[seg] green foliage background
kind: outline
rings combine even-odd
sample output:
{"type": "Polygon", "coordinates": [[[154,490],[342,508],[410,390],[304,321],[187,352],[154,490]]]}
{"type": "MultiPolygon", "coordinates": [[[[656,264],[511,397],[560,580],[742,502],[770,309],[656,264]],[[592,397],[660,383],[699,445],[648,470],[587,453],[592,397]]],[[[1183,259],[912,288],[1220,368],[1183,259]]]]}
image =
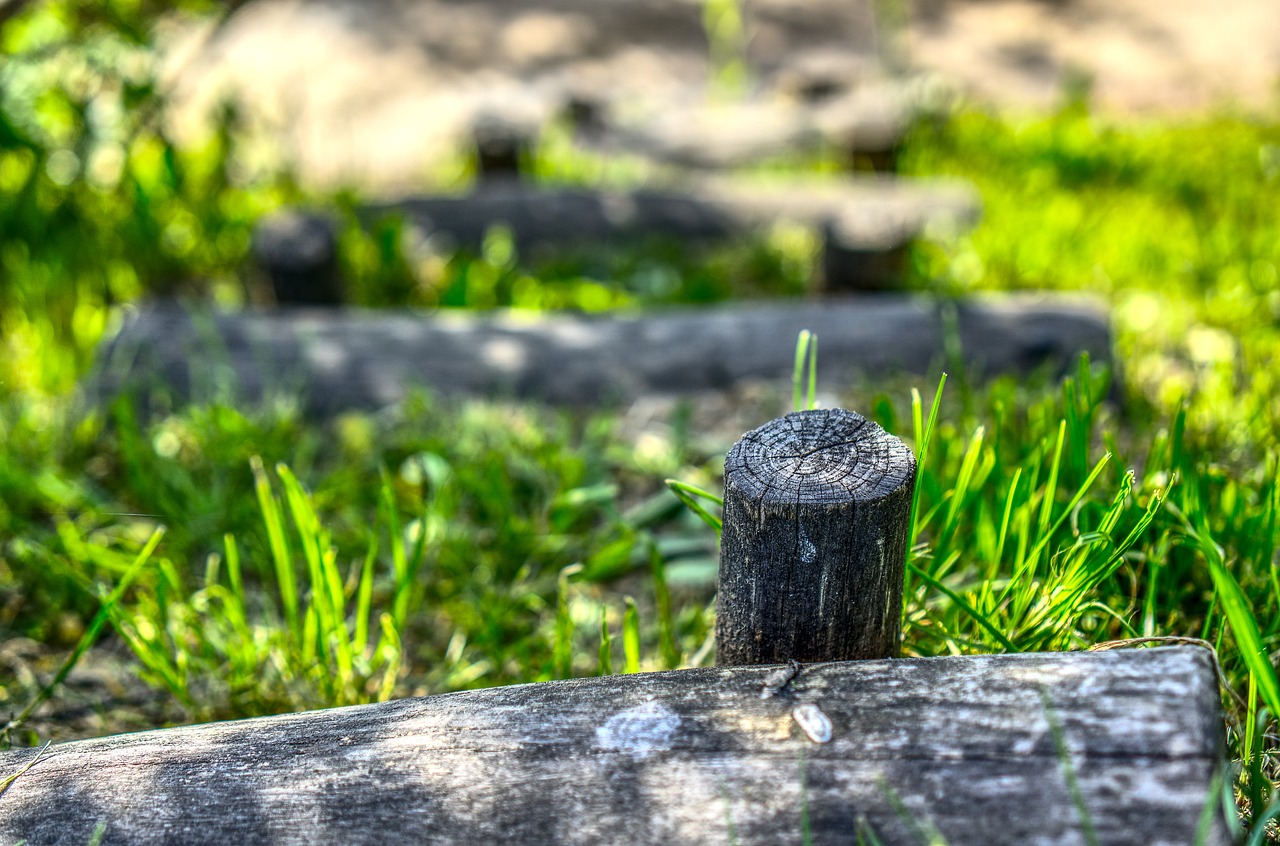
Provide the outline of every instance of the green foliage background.
{"type": "MultiPolygon", "coordinates": [[[[525,262],[496,229],[478,255],[415,256],[394,219],[365,230],[353,225],[356,196],[308,197],[284,166],[253,164],[234,105],[225,107],[205,143],[181,148],[168,136],[157,46],[164,16],[225,16],[229,4],[61,1],[24,4],[0,25],[0,638],[23,636],[73,660],[99,636],[130,648],[143,679],[170,694],[184,719],[233,717],[560,676],[706,663],[713,620],[714,537],[661,483],[670,476],[713,491],[727,443],[707,442],[680,411],[660,433],[633,442],[616,417],[418,397],[398,411],[310,424],[289,406],[242,410],[217,402],[141,415],[127,402],[86,409],[73,392],[99,341],[133,304],[148,296],[179,296],[237,306],[263,296],[245,260],[253,221],[281,204],[319,201],[346,212],[341,257],[358,304],[601,309],[805,292],[815,261],[813,235],[781,227],[748,244],[694,254],[670,244],[525,262]]],[[[1217,650],[1229,687],[1224,696],[1242,820],[1260,840],[1275,803],[1280,585],[1276,569],[1280,408],[1272,363],[1280,347],[1280,221],[1273,198],[1280,176],[1280,117],[1227,112],[1161,123],[1107,120],[1075,100],[1052,114],[1017,119],[972,108],[922,123],[905,142],[900,163],[907,174],[964,176],[982,190],[986,218],[972,233],[916,246],[908,285],[929,297],[1046,288],[1097,296],[1112,310],[1119,374],[1085,363],[1071,378],[970,384],[959,371],[931,404],[904,384],[825,386],[909,441],[922,458],[903,651],[914,654],[1084,648],[1118,638],[1201,637],[1217,650]]],[[[572,153],[553,127],[534,156],[543,180],[589,182],[606,171],[572,153]]],[[[0,678],[0,697],[13,711],[58,695],[54,679],[0,678]]],[[[12,742],[35,742],[22,711],[3,732],[12,742]]],[[[818,160],[788,163],[795,171],[830,169],[818,160]]]]}

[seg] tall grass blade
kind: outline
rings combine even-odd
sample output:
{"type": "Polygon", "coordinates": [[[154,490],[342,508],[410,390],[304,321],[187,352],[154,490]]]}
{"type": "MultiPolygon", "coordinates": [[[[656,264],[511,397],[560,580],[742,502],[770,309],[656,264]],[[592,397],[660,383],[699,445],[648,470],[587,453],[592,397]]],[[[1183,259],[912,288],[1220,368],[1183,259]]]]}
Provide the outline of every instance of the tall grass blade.
{"type": "Polygon", "coordinates": [[[1265,808],[1263,812],[1253,817],[1250,826],[1250,833],[1245,846],[1265,846],[1271,840],[1268,836],[1268,825],[1273,821],[1280,820],[1280,797],[1277,797],[1265,808]]]}
{"type": "Polygon", "coordinates": [[[817,371],[818,349],[818,338],[815,333],[811,338],[808,365],[808,382],[805,409],[815,409],[817,405],[817,371]]]}
{"type": "Polygon", "coordinates": [[[35,766],[41,759],[50,746],[52,741],[47,741],[38,751],[36,755],[19,770],[1,780],[0,781],[0,798],[4,794],[15,781],[35,766]]]}
{"type": "Polygon", "coordinates": [[[641,642],[638,608],[634,599],[628,595],[625,600],[623,625],[624,673],[631,674],[640,672],[641,642]]]}
{"type": "Polygon", "coordinates": [[[300,640],[303,633],[300,628],[298,590],[292,560],[286,538],[283,518],[261,458],[255,455],[249,460],[254,479],[255,489],[267,536],[285,619],[289,630],[296,641],[300,640]]]}
{"type": "Polygon", "coordinates": [[[570,579],[583,570],[582,564],[573,564],[562,569],[559,574],[557,584],[557,597],[555,627],[555,636],[553,646],[553,659],[555,678],[566,679],[572,677],[572,662],[573,654],[572,643],[574,628],[569,601],[570,579]]]}
{"type": "Polygon", "coordinates": [[[920,528],[917,519],[921,486],[918,479],[925,473],[931,443],[936,426],[942,398],[948,375],[944,372],[940,377],[933,399],[927,423],[923,423],[923,417],[921,400],[918,390],[912,389],[913,435],[917,450],[917,483],[913,491],[910,516],[911,541],[908,545],[909,549],[916,544],[920,528]]]}
{"type": "MultiPolygon", "coordinates": [[[[1057,438],[1053,453],[1049,476],[1044,491],[1037,527],[1039,535],[1042,539],[1046,537],[1053,506],[1056,500],[1057,486],[1065,441],[1067,420],[1062,420],[1059,424],[1057,438]]],[[[1034,550],[1031,558],[1037,557],[1034,550]]]]}
{"type": "Polygon", "coordinates": [[[367,650],[375,565],[379,548],[377,531],[370,531],[367,551],[362,565],[355,612],[355,622],[356,626],[353,647],[357,653],[362,654],[367,650]]]}
{"type": "Polygon", "coordinates": [[[948,511],[940,533],[939,546],[944,546],[957,529],[961,510],[968,495],[978,463],[982,456],[982,446],[986,428],[980,425],[974,432],[969,441],[955,482],[950,494],[951,498],[948,511]]]}
{"type": "Polygon", "coordinates": [[[907,567],[910,572],[919,577],[927,584],[945,595],[972,619],[1008,652],[1016,652],[1020,651],[1000,630],[988,617],[977,610],[961,596],[946,586],[927,572],[908,562],[907,567]]]}
{"type": "Polygon", "coordinates": [[[1061,724],[1047,690],[1041,689],[1041,697],[1046,718],[1052,737],[1056,754],[1059,760],[1077,818],[1081,826],[1081,832],[1088,846],[1099,846],[1099,841],[1080,786],[1061,724]]]}
{"type": "Polygon", "coordinates": [[[805,365],[812,333],[806,329],[799,333],[796,344],[793,368],[793,395],[792,408],[796,411],[802,410],[806,407],[803,403],[802,388],[804,381],[805,365]]]}
{"type": "Polygon", "coordinates": [[[600,613],[600,641],[598,657],[598,674],[602,676],[612,675],[612,644],[607,617],[607,609],[602,605],[600,613]]]}
{"type": "Polygon", "coordinates": [[[1262,639],[1257,622],[1248,600],[1234,576],[1226,568],[1220,549],[1208,534],[1195,534],[1198,546],[1208,561],[1219,604],[1233,633],[1242,658],[1257,683],[1259,694],[1272,714],[1280,714],[1280,681],[1262,639]]]}
{"type": "Polygon", "coordinates": [[[663,556],[656,543],[650,539],[649,548],[649,559],[654,588],[656,610],[658,621],[659,648],[667,669],[674,669],[680,665],[680,651],[675,641],[673,613],[670,593],[667,583],[663,556]]]}
{"type": "Polygon", "coordinates": [[[673,479],[666,479],[665,483],[681,502],[715,530],[718,536],[722,531],[722,518],[712,513],[701,504],[697,499],[704,499],[722,507],[724,502],[722,498],[690,484],[673,479]]]}
{"type": "Polygon", "coordinates": [[[99,609],[69,655],[64,661],[50,682],[44,686],[19,714],[11,718],[0,730],[0,742],[7,742],[13,731],[23,725],[39,707],[49,700],[88,650],[97,640],[106,623],[116,612],[116,607],[123,595],[132,585],[150,560],[165,532],[164,527],[157,527],[115,587],[103,600],[99,609]]]}

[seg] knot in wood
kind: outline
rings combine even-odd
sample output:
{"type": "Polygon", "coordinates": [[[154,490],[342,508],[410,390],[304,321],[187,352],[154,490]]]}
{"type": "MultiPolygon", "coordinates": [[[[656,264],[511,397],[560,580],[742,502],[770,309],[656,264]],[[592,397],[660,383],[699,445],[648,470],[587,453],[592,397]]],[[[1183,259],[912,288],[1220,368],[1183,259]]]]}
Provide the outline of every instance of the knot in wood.
{"type": "Polygon", "coordinates": [[[841,409],[798,411],[774,420],[744,435],[728,454],[726,461],[726,486],[737,487],[746,498],[760,502],[830,504],[879,501],[915,478],[915,457],[902,441],[857,413],[841,409]]]}

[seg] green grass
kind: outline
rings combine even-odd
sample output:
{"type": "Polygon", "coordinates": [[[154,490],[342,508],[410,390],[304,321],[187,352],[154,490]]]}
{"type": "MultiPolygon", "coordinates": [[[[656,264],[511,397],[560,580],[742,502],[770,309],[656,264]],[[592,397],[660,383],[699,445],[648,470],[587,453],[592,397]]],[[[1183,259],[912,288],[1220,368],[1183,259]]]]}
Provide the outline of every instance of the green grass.
{"type": "MultiPolygon", "coordinates": [[[[128,402],[87,411],[70,392],[124,303],[172,292],[232,304],[258,299],[262,283],[242,264],[254,218],[302,195],[283,166],[250,167],[233,109],[205,145],[180,150],[162,131],[147,4],[47,2],[5,24],[0,89],[0,637],[25,636],[69,657],[38,686],[2,677],[0,699],[14,714],[57,694],[57,683],[98,639],[129,647],[145,680],[170,693],[191,719],[235,717],[514,682],[709,663],[714,563],[707,558],[725,443],[708,442],[681,413],[637,443],[614,416],[417,397],[396,412],[306,423],[293,408],[239,409],[216,403],[142,416],[128,402]]],[[[1280,222],[1272,202],[1280,180],[1280,118],[1222,114],[1171,124],[1108,123],[1078,104],[1025,121],[971,111],[918,128],[902,152],[908,172],[965,176],[982,189],[986,218],[971,234],[921,245],[913,253],[910,285],[946,295],[1040,287],[1093,294],[1112,308],[1121,378],[1085,361],[1068,380],[1004,379],[978,386],[954,371],[928,402],[907,383],[821,387],[906,439],[920,456],[904,614],[904,653],[918,655],[1088,648],[1120,639],[1201,638],[1215,646],[1230,691],[1224,695],[1242,824],[1261,843],[1280,815],[1277,781],[1280,496],[1275,357],[1280,351],[1280,222]]],[[[395,220],[343,231],[342,260],[361,304],[602,309],[804,292],[816,259],[813,235],[781,228],[748,245],[690,254],[677,245],[523,260],[498,228],[477,255],[412,255],[395,220]]],[[[641,176],[632,166],[571,157],[554,127],[534,158],[543,180],[628,184],[641,176]]],[[[812,358],[799,354],[794,405],[813,405],[812,358]]],[[[40,742],[14,719],[12,742],[40,742]]]]}

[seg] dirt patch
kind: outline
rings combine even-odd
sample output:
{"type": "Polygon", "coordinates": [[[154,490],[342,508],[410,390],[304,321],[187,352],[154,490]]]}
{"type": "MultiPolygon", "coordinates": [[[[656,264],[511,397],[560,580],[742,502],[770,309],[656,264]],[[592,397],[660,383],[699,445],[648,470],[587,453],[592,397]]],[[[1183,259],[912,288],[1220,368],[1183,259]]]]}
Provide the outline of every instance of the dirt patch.
{"type": "MultiPolygon", "coordinates": [[[[139,678],[136,660],[119,642],[106,642],[87,652],[50,699],[37,709],[30,719],[15,730],[12,741],[16,747],[51,741],[57,742],[151,728],[185,721],[185,713],[171,696],[139,678]]],[[[55,676],[71,649],[54,647],[25,638],[11,638],[0,646],[0,724],[7,722],[24,709],[55,676]]]]}
{"type": "MultiPolygon", "coordinates": [[[[705,98],[714,71],[701,0],[254,0],[213,31],[178,33],[171,50],[179,130],[191,133],[220,97],[240,97],[274,152],[294,160],[306,182],[323,185],[352,184],[387,194],[428,183],[433,167],[453,152],[478,113],[496,110],[537,122],[561,112],[567,92],[587,90],[656,103],[705,98]]],[[[1238,0],[1226,5],[1183,0],[745,0],[743,34],[754,97],[784,96],[794,78],[814,72],[864,78],[907,72],[933,72],[960,91],[1007,108],[1043,108],[1054,104],[1071,81],[1092,78],[1095,100],[1104,109],[1129,113],[1199,110],[1225,101],[1255,108],[1272,106],[1280,71],[1280,19],[1271,0],[1238,0]]]]}
{"type": "Polygon", "coordinates": [[[1204,109],[1225,103],[1256,108],[1274,107],[1280,75],[1280,16],[1272,0],[1242,0],[1228,4],[1205,3],[1200,0],[996,0],[960,2],[953,0],[918,0],[908,33],[909,55],[919,65],[943,73],[978,98],[1006,106],[1045,107],[1056,102],[1072,76],[1092,79],[1094,102],[1104,110],[1125,113],[1174,113],[1204,109]]]}

